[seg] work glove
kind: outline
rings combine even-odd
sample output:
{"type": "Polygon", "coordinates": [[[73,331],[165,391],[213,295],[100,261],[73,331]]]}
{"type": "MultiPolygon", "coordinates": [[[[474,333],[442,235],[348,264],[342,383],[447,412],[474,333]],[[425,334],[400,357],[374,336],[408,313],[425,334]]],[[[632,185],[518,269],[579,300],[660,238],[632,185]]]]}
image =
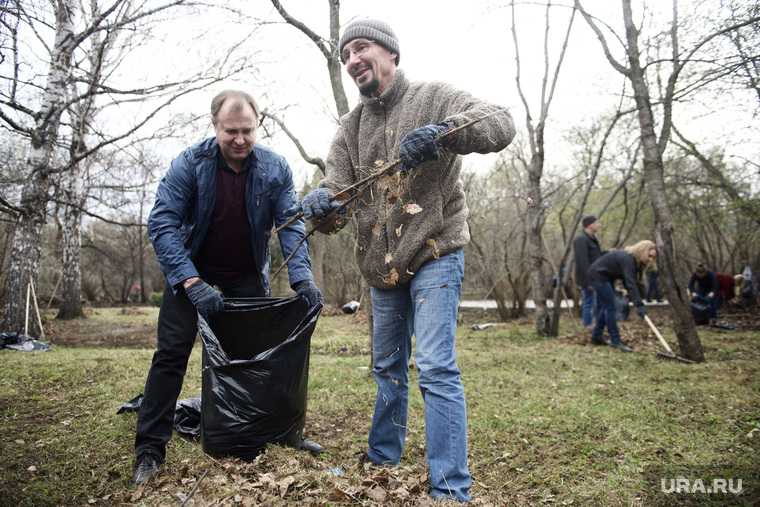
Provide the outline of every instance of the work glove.
{"type": "Polygon", "coordinates": [[[643,320],[647,314],[645,307],[642,305],[636,307],[636,310],[640,318],[643,320]]]}
{"type": "Polygon", "coordinates": [[[306,279],[296,283],[293,287],[297,294],[305,299],[311,308],[323,302],[323,297],[320,291],[312,280],[306,279]]]}
{"type": "Polygon", "coordinates": [[[329,190],[325,188],[317,188],[305,196],[301,204],[305,219],[310,220],[314,218],[320,219],[327,215],[332,210],[341,206],[340,202],[331,200],[331,196],[329,190]]]}
{"type": "Polygon", "coordinates": [[[200,315],[207,319],[224,309],[224,304],[222,294],[202,280],[185,289],[186,294],[200,315]]]}
{"type": "Polygon", "coordinates": [[[406,134],[399,144],[399,158],[401,161],[401,170],[408,171],[424,162],[438,159],[441,146],[438,137],[449,130],[450,126],[445,123],[431,124],[417,128],[406,134]]]}
{"type": "Polygon", "coordinates": [[[707,298],[708,298],[712,299],[714,296],[714,292],[711,292],[707,294],[707,298]]]}

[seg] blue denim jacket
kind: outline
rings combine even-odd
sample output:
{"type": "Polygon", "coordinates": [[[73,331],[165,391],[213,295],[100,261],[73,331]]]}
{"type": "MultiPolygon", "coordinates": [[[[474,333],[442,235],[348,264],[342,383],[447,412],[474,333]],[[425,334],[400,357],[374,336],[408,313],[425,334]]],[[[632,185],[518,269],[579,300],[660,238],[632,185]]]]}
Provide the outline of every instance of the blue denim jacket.
{"type": "MultiPolygon", "coordinates": [[[[199,251],[207,232],[215,204],[216,190],[216,159],[219,149],[215,138],[209,138],[185,150],[173,160],[168,171],[158,186],[155,203],[148,220],[148,232],[162,270],[170,286],[175,290],[183,280],[200,275],[193,261],[199,251]]],[[[248,158],[249,167],[246,194],[247,213],[251,231],[252,248],[266,293],[270,293],[269,276],[269,253],[268,244],[274,224],[279,226],[289,218],[285,211],[297,204],[291,170],[283,157],[256,143],[253,156],[248,158]]],[[[291,286],[302,280],[313,279],[307,242],[304,242],[288,264],[289,281],[291,286]]],[[[278,236],[284,258],[288,257],[305,234],[304,220],[298,220],[280,232],[278,236]]]]}

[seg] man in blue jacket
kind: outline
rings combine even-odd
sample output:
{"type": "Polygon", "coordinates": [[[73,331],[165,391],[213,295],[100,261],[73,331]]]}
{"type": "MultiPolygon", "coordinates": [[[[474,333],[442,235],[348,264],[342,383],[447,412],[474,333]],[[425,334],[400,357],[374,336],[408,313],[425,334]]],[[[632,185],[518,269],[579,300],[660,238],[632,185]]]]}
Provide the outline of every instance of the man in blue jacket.
{"type": "MultiPolygon", "coordinates": [[[[289,217],[285,212],[297,203],[291,171],[284,158],[255,143],[259,113],[254,99],[243,91],[227,90],[216,96],[211,102],[211,116],[216,135],[185,150],[174,160],[158,187],[155,204],[148,221],[148,229],[159,263],[167,281],[158,321],[157,346],[148,375],[138,419],[135,446],[136,457],[134,483],[141,484],[156,474],[165,457],[165,447],[171,436],[175,406],[197,332],[197,314],[207,318],[223,309],[223,294],[230,297],[268,296],[270,291],[268,243],[273,226],[286,222],[289,217]]],[[[287,264],[290,286],[313,306],[321,302],[322,296],[313,281],[307,245],[305,241],[287,264]]],[[[290,255],[305,235],[304,221],[298,221],[280,231],[278,236],[284,259],[290,255]]],[[[291,444],[314,451],[319,447],[312,442],[305,440],[291,444]]]]}

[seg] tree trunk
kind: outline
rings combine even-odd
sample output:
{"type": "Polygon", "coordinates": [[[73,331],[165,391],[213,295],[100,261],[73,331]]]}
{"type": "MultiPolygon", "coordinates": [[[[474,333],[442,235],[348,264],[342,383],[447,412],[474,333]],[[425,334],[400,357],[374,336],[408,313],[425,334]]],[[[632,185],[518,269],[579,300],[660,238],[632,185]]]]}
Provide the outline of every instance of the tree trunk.
{"type": "Polygon", "coordinates": [[[529,262],[531,269],[531,277],[532,295],[535,306],[535,326],[538,336],[550,336],[551,331],[550,324],[550,316],[546,304],[546,280],[543,242],[541,237],[544,220],[543,198],[541,188],[541,175],[543,168],[543,157],[541,153],[534,153],[530,163],[529,172],[527,216],[528,232],[528,248],[529,262]]]}
{"type": "MultiPolygon", "coordinates": [[[[138,249],[140,295],[140,303],[145,304],[147,301],[147,295],[145,283],[145,262],[146,258],[145,251],[145,239],[144,214],[145,191],[141,192],[139,214],[138,239],[138,249]]],[[[145,181],[143,183],[145,186],[145,181]]]]}
{"type": "Polygon", "coordinates": [[[509,321],[511,314],[510,309],[507,303],[507,293],[505,285],[503,282],[499,282],[494,287],[492,293],[497,305],[497,311],[499,315],[500,321],[505,322],[509,321]]]}
{"type": "Polygon", "coordinates": [[[342,71],[338,45],[340,25],[339,17],[340,11],[340,0],[329,0],[330,12],[330,32],[332,51],[331,55],[327,60],[328,71],[335,103],[339,117],[349,113],[349,107],[344,88],[342,83],[341,72],[342,71]]]}
{"type": "MultiPolygon", "coordinates": [[[[63,267],[62,290],[62,302],[56,318],[64,320],[84,317],[81,300],[81,210],[74,205],[67,205],[64,211],[63,234],[63,267]]],[[[78,201],[74,197],[77,193],[75,189],[67,196],[72,204],[78,201]]],[[[69,178],[80,179],[76,171],[68,175],[69,178]]],[[[75,186],[76,182],[69,183],[75,186]]]]}
{"type": "Polygon", "coordinates": [[[659,255],[658,264],[666,294],[672,309],[673,323],[682,355],[689,359],[700,362],[704,361],[704,354],[690,309],[683,292],[686,280],[679,279],[674,247],[672,215],[667,200],[664,179],[664,165],[655,130],[654,116],[651,107],[650,96],[639,57],[638,32],[633,21],[630,0],[623,0],[624,21],[628,45],[627,52],[630,65],[629,76],[632,86],[637,107],[643,149],[644,171],[648,193],[654,210],[656,241],[659,255]]]}
{"type": "Polygon", "coordinates": [[[41,234],[46,218],[47,197],[51,159],[57,137],[66,96],[67,85],[71,70],[71,57],[73,50],[73,19],[75,4],[74,0],[59,0],[56,5],[56,34],[47,84],[43,93],[42,106],[36,117],[36,123],[31,135],[31,148],[27,163],[31,171],[23,187],[19,207],[21,211],[17,219],[12,244],[11,260],[7,274],[2,329],[6,331],[23,331],[25,316],[25,302],[26,288],[30,280],[36,280],[41,254],[41,234]]]}

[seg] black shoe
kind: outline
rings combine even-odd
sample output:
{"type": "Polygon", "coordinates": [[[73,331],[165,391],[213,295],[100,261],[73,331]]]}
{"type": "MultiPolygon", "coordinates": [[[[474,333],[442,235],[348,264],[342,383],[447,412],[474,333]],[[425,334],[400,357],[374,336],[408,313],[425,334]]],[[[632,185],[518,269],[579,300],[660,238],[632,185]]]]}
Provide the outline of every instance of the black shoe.
{"type": "Polygon", "coordinates": [[[610,346],[617,349],[622,352],[633,352],[633,349],[629,346],[621,341],[622,342],[620,342],[616,344],[610,344],[610,346]]]}
{"type": "Polygon", "coordinates": [[[303,438],[300,443],[297,449],[307,451],[311,453],[312,455],[316,455],[320,454],[323,450],[322,446],[314,441],[306,438],[303,438]]]}
{"type": "Polygon", "coordinates": [[[140,485],[145,483],[158,473],[161,464],[152,454],[143,454],[137,458],[134,469],[133,481],[134,485],[140,485]]]}
{"type": "Polygon", "coordinates": [[[603,338],[593,338],[592,336],[591,343],[594,345],[609,345],[609,342],[603,338]]]}
{"type": "Polygon", "coordinates": [[[315,442],[309,439],[303,438],[301,431],[296,431],[298,432],[291,433],[285,441],[284,444],[289,447],[310,452],[313,455],[319,455],[323,450],[322,446],[315,442]]]}

